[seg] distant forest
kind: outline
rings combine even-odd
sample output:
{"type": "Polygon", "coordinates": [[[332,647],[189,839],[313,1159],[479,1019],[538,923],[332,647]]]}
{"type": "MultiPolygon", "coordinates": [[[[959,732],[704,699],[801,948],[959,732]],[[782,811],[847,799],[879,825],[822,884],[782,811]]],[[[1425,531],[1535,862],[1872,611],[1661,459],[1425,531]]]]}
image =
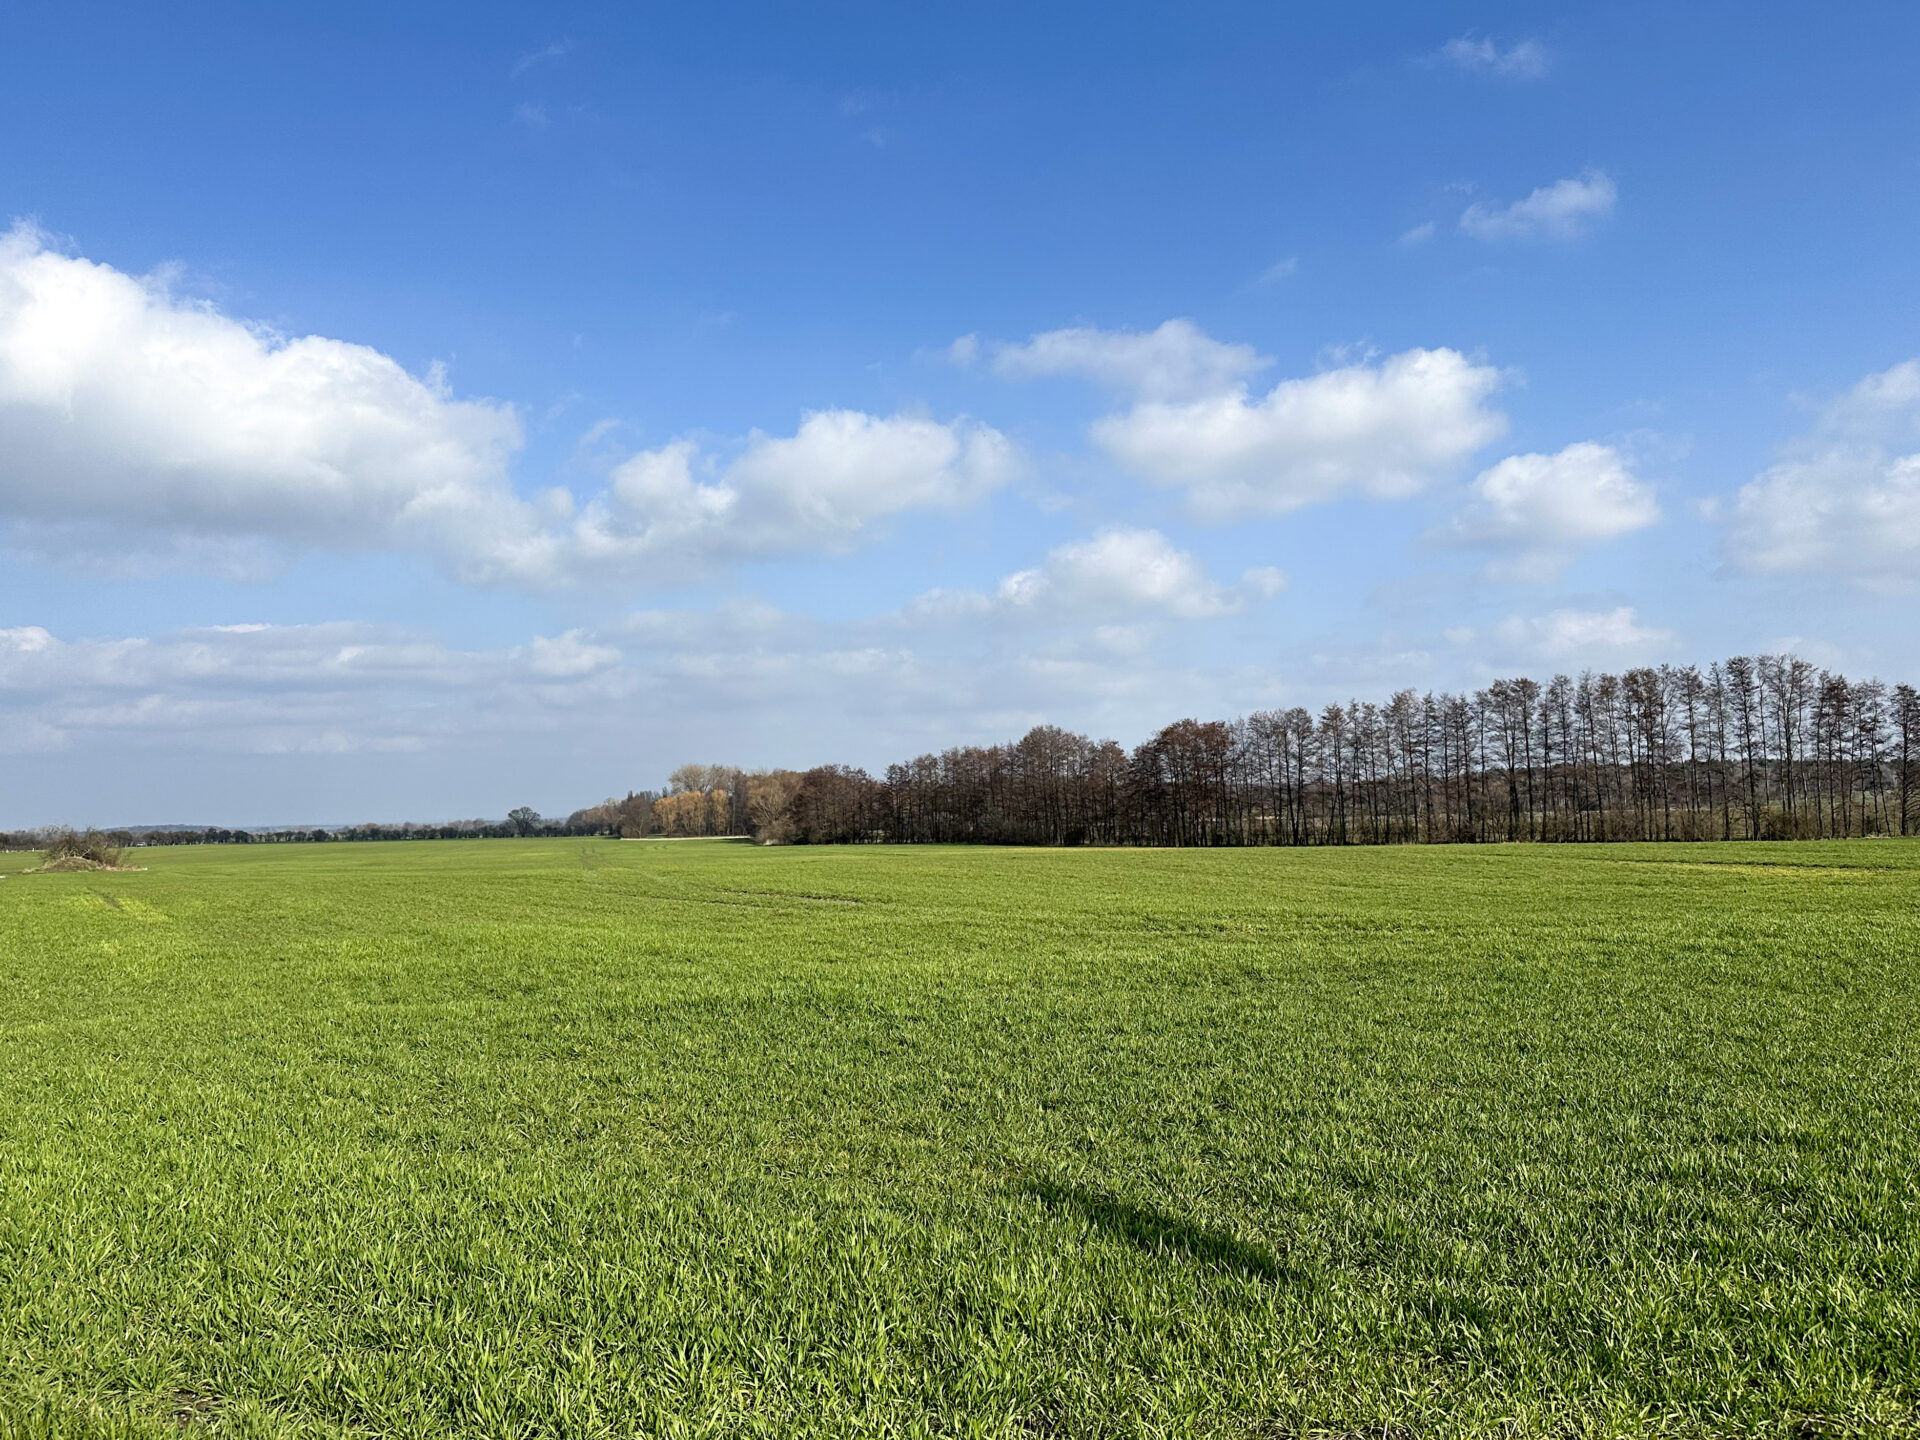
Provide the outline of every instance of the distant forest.
{"type": "Polygon", "coordinates": [[[1799,839],[1920,834],[1920,697],[1911,686],[1851,681],[1788,654],[1693,666],[1497,681],[1476,693],[1397,693],[1390,700],[1259,712],[1234,721],[1177,720],[1131,751],[1046,725],[1007,745],[957,748],[890,766],[882,777],[844,766],[755,774],[717,767],[686,766],[662,796],[634,796],[577,813],[568,824],[622,834],[744,834],[786,843],[896,842],[1212,846],[1532,841],[1799,839]]]}
{"type": "Polygon", "coordinates": [[[770,843],[956,843],[1185,846],[1830,838],[1920,834],[1920,696],[1912,686],[1850,680],[1789,654],[1697,665],[1500,681],[1472,693],[1396,693],[1389,700],[1258,712],[1232,721],[1177,720],[1132,750],[1046,725],[1007,745],[955,748],[889,766],[882,777],[842,765],[754,773],[727,766],[683,765],[662,791],[634,791],[556,821],[520,808],[505,820],[256,833],[221,830],[121,834],[124,843],[231,843],[590,834],[644,837],[744,836],[770,843]]]}

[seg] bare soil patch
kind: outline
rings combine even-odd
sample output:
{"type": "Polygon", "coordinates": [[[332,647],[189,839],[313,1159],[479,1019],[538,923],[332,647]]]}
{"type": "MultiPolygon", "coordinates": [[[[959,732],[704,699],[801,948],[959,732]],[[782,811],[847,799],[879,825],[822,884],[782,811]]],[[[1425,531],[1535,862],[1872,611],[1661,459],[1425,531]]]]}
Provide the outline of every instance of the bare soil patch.
{"type": "Polygon", "coordinates": [[[170,1397],[170,1417],[176,1425],[184,1429],[210,1424],[222,1406],[219,1396],[182,1388],[174,1390],[170,1397]]]}

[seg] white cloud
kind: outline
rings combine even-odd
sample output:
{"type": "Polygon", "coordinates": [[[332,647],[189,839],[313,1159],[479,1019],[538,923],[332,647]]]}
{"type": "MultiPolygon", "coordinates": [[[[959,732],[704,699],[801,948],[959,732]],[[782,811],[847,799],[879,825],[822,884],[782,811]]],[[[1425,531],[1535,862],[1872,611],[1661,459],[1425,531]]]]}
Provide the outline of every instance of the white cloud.
{"type": "Polygon", "coordinates": [[[223,824],[496,814],[527,800],[560,813],[611,792],[657,784],[667,765],[694,758],[805,766],[833,759],[875,765],[952,744],[1000,741],[1044,721],[1134,742],[1179,713],[1228,716],[1280,700],[1316,703],[1433,680],[1430,657],[1386,636],[1367,661],[1205,657],[1192,630],[1164,623],[1178,612],[1204,619],[1258,592],[1257,576],[1232,589],[1211,584],[1164,542],[1136,534],[1064,546],[1041,565],[1044,596],[1024,581],[1018,614],[979,614],[975,623],[904,628],[898,615],[828,624],[745,600],[715,609],[643,613],[596,633],[574,631],[495,649],[462,650],[416,632],[365,624],[237,625],[148,637],[66,638],[34,625],[0,631],[0,749],[46,751],[46,764],[15,768],[0,824],[190,820],[223,824]],[[250,762],[246,756],[354,756],[350,763],[250,762]]]}
{"type": "Polygon", "coordinates": [[[1153,633],[1149,626],[1135,624],[1131,625],[1103,625],[1095,627],[1092,640],[1099,648],[1117,656],[1126,657],[1138,656],[1146,652],[1152,641],[1153,633]]]}
{"type": "Polygon", "coordinates": [[[1277,566],[1252,567],[1243,573],[1242,583],[1251,593],[1270,598],[1282,592],[1288,585],[1288,577],[1277,566]]]}
{"type": "Polygon", "coordinates": [[[1487,241],[1571,240],[1583,234],[1591,222],[1612,215],[1618,193],[1616,183],[1602,171],[1590,170],[1578,177],[1570,177],[1536,189],[1525,198],[1503,207],[1493,207],[1480,203],[1471,204],[1460,217],[1459,228],[1464,234],[1487,241]]]}
{"type": "Polygon", "coordinates": [[[273,579],[286,568],[287,546],[259,536],[198,534],[177,530],[135,529],[120,521],[100,519],[62,522],[18,519],[5,526],[6,553],[21,560],[108,580],[142,580],[188,572],[242,582],[261,582],[273,579]]]}
{"type": "Polygon", "coordinates": [[[1407,495],[1505,431],[1505,418],[1484,403],[1499,384],[1499,373],[1450,349],[1415,350],[1280,383],[1263,395],[1252,395],[1247,378],[1272,363],[1249,346],[1215,341],[1190,321],[1175,319],[1150,332],[1108,331],[1085,327],[1041,333],[1024,344],[983,346],[976,336],[961,337],[949,353],[962,364],[991,352],[995,372],[1008,380],[1060,374],[1084,374],[1130,396],[1130,407],[1094,422],[1090,437],[1124,466],[1152,483],[1185,488],[1196,514],[1218,521],[1251,514],[1279,514],[1353,490],[1380,497],[1407,495]]]}
{"type": "MultiPolygon", "coordinates": [[[[1041,565],[1006,576],[993,593],[935,590],[920,597],[908,611],[915,618],[953,618],[969,616],[1050,620],[1092,616],[1105,621],[1147,611],[1187,620],[1214,618],[1240,609],[1244,594],[1212,582],[1199,561],[1154,530],[1111,528],[1085,540],[1051,549],[1041,565]]],[[[1248,574],[1244,590],[1256,594],[1275,594],[1285,580],[1277,570],[1265,569],[1248,574]]]]}
{"type": "Polygon", "coordinates": [[[556,679],[578,678],[604,670],[620,661],[621,653],[612,647],[591,642],[581,631],[573,630],[554,638],[534,636],[527,648],[529,667],[535,675],[556,679]]]}
{"type": "Polygon", "coordinates": [[[1042,568],[1017,573],[1002,583],[1000,594],[1019,606],[1054,603],[1078,610],[1108,614],[1129,609],[1158,609],[1183,620],[1213,617],[1234,608],[1234,600],[1208,578],[1199,561],[1152,530],[1108,529],[1088,541],[1064,545],[1050,552],[1042,568]]]}
{"type": "Polygon", "coordinates": [[[1402,686],[1453,688],[1519,669],[1618,666],[1671,657],[1674,638],[1626,608],[1517,616],[1483,631],[1449,630],[1450,651],[1436,655],[1439,638],[1386,632],[1367,642],[1276,633],[1256,654],[1234,646],[1227,626],[1169,624],[1175,610],[1204,616],[1259,592],[1255,578],[1222,588],[1137,534],[1131,546],[1094,537],[1046,558],[1042,595],[975,606],[956,623],[909,625],[897,614],[829,623],[743,599],[718,608],[643,613],[595,632],[572,631],[491,649],[460,649],[421,633],[364,624],[236,625],[148,637],[64,638],[56,626],[0,629],[0,750],[44,752],[34,764],[11,766],[0,825],[157,821],[244,824],[499,815],[520,802],[557,814],[612,793],[658,785],[666,768],[687,759],[803,766],[836,760],[876,767],[948,745],[1002,741],[1041,721],[1134,743],[1179,714],[1227,717],[1260,707],[1384,697],[1402,686]],[[1075,585],[1096,603],[1076,614],[1075,585]]]}
{"type": "Polygon", "coordinates": [[[654,609],[632,612],[614,627],[611,634],[627,647],[651,650],[679,647],[735,648],[744,645],[774,645],[798,650],[806,643],[806,621],[752,596],[728,597],[710,610],[654,609]]]}
{"type": "Polygon", "coordinates": [[[349,623],[212,627],[150,637],[66,638],[37,625],[0,630],[0,751],[41,750],[57,765],[8,790],[0,825],[183,819],[236,823],[496,813],[529,797],[559,801],[562,811],[615,790],[654,784],[667,764],[693,757],[807,765],[833,759],[872,763],[968,740],[1000,740],[1046,718],[1129,735],[1163,722],[1169,692],[1226,709],[1218,674],[1156,659],[1157,620],[1171,614],[1206,616],[1235,602],[1163,545],[1118,546],[1100,537],[1049,556],[1045,589],[1010,602],[1060,619],[1033,645],[1016,640],[1002,623],[922,629],[907,648],[899,616],[827,624],[744,601],[713,611],[648,612],[598,633],[572,631],[498,649],[462,650],[405,629],[349,623]],[[279,762],[246,775],[283,777],[282,800],[261,800],[224,762],[259,756],[362,756],[349,771],[279,762]],[[1127,610],[1112,622],[1074,606],[1127,610]],[[374,766],[379,756],[406,757],[404,770],[374,766]],[[793,723],[767,730],[766,713],[787,714],[793,723]],[[212,772],[200,758],[223,757],[212,772]]]}
{"type": "Polygon", "coordinates": [[[15,655],[27,655],[41,653],[51,648],[55,642],[49,631],[37,626],[0,628],[0,658],[15,655]]]}
{"type": "Polygon", "coordinates": [[[1633,607],[1622,606],[1606,612],[1557,609],[1542,617],[1509,617],[1496,628],[1495,637],[1506,647],[1529,657],[1560,662],[1588,659],[1596,663],[1620,663],[1644,658],[1671,646],[1676,640],[1671,631],[1641,624],[1633,607]]]}
{"type": "Polygon", "coordinates": [[[58,252],[35,230],[19,225],[0,239],[0,519],[12,521],[15,547],[133,575],[180,567],[245,577],[270,573],[288,552],[306,549],[420,551],[469,581],[555,587],[597,577],[670,578],[743,559],[850,547],[874,521],[907,509],[953,507],[977,499],[1012,474],[1013,448],[997,431],[969,422],[831,411],[808,415],[792,438],[753,432],[724,466],[685,441],[636,457],[618,469],[607,492],[581,503],[558,488],[529,503],[515,492],[508,466],[523,442],[520,416],[506,404],[453,398],[437,371],[418,378],[378,350],[318,336],[289,339],[172,295],[166,285],[58,252]]]}
{"type": "Polygon", "coordinates": [[[464,652],[392,627],[329,623],[291,626],[249,624],[201,628],[155,638],[59,639],[40,626],[0,631],[0,734],[13,735],[18,721],[28,722],[35,749],[55,749],[97,738],[147,748],[282,753],[413,752],[463,724],[462,710],[484,709],[489,724],[508,731],[546,728],[554,709],[612,701],[631,690],[631,679],[619,673],[620,652],[577,631],[499,650],[464,652]]]}
{"type": "Polygon", "coordinates": [[[1398,244],[1409,248],[1421,245],[1432,239],[1436,232],[1436,224],[1430,221],[1413,226],[1401,234],[1398,244]]]}
{"type": "Polygon", "coordinates": [[[1500,382],[1498,372],[1445,348],[1407,351],[1375,364],[1359,364],[1282,382],[1263,396],[1251,397],[1244,385],[1186,401],[1149,398],[1127,411],[1103,418],[1093,425],[1093,439],[1127,468],[1155,484],[1184,487],[1197,514],[1217,520],[1256,514],[1277,515],[1352,491],[1381,498],[1409,495],[1504,432],[1505,418],[1485,403],[1500,382]]]}
{"type": "MultiPolygon", "coordinates": [[[[1169,400],[1218,393],[1271,364],[1250,346],[1215,341],[1190,320],[1172,318],[1151,332],[1076,327],[1040,333],[1023,344],[998,344],[992,347],[993,370],[1002,379],[1023,380],[1046,376],[1079,375],[1116,389],[1153,399],[1169,400]]],[[[956,360],[978,353],[975,337],[964,337],[953,349],[956,360]]]]}
{"type": "Polygon", "coordinates": [[[519,417],[506,405],[452,399],[437,374],[418,379],[377,350],[319,337],[284,340],[170,295],[163,285],[53,251],[32,229],[17,227],[0,240],[0,512],[36,521],[158,531],[175,537],[246,536],[325,546],[448,547],[484,561],[496,535],[525,525],[506,477],[507,461],[522,441],[519,417]]]}
{"type": "Polygon", "coordinates": [[[571,52],[574,43],[570,40],[564,39],[551,42],[539,49],[522,55],[510,69],[509,78],[516,79],[537,67],[562,58],[571,52]]]}
{"type": "Polygon", "coordinates": [[[1439,50],[1439,59],[1463,71],[1516,80],[1536,80],[1544,77],[1550,68],[1552,57],[1547,48],[1537,40],[1527,39],[1519,41],[1504,49],[1489,38],[1460,37],[1449,41],[1439,50]]]}
{"type": "Polygon", "coordinates": [[[1525,454],[1508,457],[1481,473],[1471,485],[1472,501],[1436,539],[1496,553],[1488,571],[1497,578],[1550,579],[1582,549],[1644,528],[1656,522],[1660,513],[1651,488],[1635,478],[1620,454],[1609,446],[1580,441],[1555,454],[1525,454]]]}
{"type": "Polygon", "coordinates": [[[910,510],[956,510],[978,501],[1011,478],[1017,465],[1012,444],[997,431],[970,421],[941,422],[908,414],[884,419],[851,410],[809,413],[791,438],[754,432],[733,457],[722,462],[687,439],[633,457],[615,470],[608,492],[586,507],[555,549],[554,563],[620,572],[648,569],[677,576],[732,562],[814,551],[839,552],[853,547],[877,521],[910,510]]]}
{"type": "Polygon", "coordinates": [[[1920,360],[1911,360],[1867,377],[1827,409],[1812,432],[1788,448],[1784,458],[1737,492],[1726,538],[1726,554],[1732,567],[1752,573],[1834,575],[1884,590],[1911,590],[1920,576],[1920,360]]]}
{"type": "Polygon", "coordinates": [[[1290,256],[1276,261],[1264,269],[1256,279],[1258,285],[1270,285],[1291,277],[1297,273],[1299,268],[1298,258],[1290,256]]]}

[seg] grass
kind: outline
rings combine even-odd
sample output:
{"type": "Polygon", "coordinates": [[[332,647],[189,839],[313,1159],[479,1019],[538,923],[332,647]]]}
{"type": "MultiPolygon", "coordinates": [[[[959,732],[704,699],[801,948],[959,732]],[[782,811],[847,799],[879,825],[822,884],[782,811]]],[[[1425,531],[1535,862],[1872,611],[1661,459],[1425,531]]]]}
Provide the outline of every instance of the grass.
{"type": "Polygon", "coordinates": [[[0,856],[0,1434],[34,1437],[819,1435],[1136,1436],[1920,1436],[1920,845],[1891,843],[1237,852],[797,849],[556,840],[143,850],[144,874],[20,875],[38,856],[0,856]]]}

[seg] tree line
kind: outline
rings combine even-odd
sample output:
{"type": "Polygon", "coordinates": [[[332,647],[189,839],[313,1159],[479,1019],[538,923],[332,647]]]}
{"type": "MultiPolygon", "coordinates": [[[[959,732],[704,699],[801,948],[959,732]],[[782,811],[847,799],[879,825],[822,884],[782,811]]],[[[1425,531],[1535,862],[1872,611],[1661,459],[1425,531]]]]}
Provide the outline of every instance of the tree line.
{"type": "Polygon", "coordinates": [[[1852,680],[1791,655],[1761,655],[1710,664],[1501,680],[1474,692],[1398,692],[1387,700],[1257,712],[1234,720],[1177,720],[1132,750],[1046,725],[1007,745],[959,747],[892,765],[880,777],[847,765],[751,774],[725,769],[731,831],[783,843],[907,842],[1072,845],[1288,845],[1546,841],[1801,839],[1920,834],[1920,697],[1912,686],[1852,680]]]}
{"type": "MultiPolygon", "coordinates": [[[[889,766],[880,777],[847,765],[751,772],[727,765],[682,765],[660,790],[635,790],[554,820],[520,807],[503,820],[254,831],[217,829],[110,833],[117,844],[267,843],[585,835],[752,838],[768,843],[979,843],[1051,845],[1297,845],[1548,841],[1801,839],[1920,834],[1920,696],[1911,685],[1852,680],[1792,655],[1760,655],[1715,663],[1496,681],[1475,692],[1398,692],[1386,701],[1260,711],[1234,720],[1179,719],[1132,749],[1043,724],[1010,744],[957,747],[889,766]]],[[[0,846],[38,847],[42,833],[0,834],[0,846]]]]}
{"type": "MultiPolygon", "coordinates": [[[[367,823],[329,828],[277,827],[254,829],[215,827],[148,827],[89,830],[84,833],[121,848],[192,845],[265,844],[522,837],[571,833],[600,833],[589,829],[568,831],[563,823],[544,819],[528,808],[521,808],[502,821],[479,819],[426,823],[367,823]]],[[[68,831],[63,826],[0,833],[0,850],[43,850],[68,831]]]]}

